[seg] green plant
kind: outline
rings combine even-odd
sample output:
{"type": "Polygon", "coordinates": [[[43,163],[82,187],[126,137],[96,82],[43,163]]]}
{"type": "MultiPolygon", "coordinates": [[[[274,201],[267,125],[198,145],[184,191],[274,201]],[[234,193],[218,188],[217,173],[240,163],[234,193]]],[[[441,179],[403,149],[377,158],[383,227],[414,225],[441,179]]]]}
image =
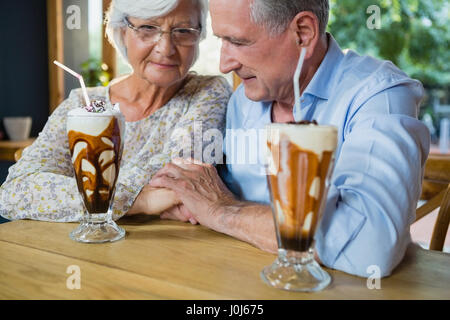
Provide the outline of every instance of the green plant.
{"type": "Polygon", "coordinates": [[[91,58],[81,64],[82,71],[82,75],[87,86],[89,87],[104,86],[108,86],[111,76],[108,71],[109,67],[104,63],[97,59],[91,58]]]}
{"type": "Polygon", "coordinates": [[[450,32],[448,20],[448,11],[449,7],[448,0],[330,0],[331,12],[329,29],[342,47],[353,49],[362,54],[369,54],[382,59],[390,60],[412,77],[418,79],[427,87],[443,87],[450,84],[450,32]],[[370,5],[377,5],[381,10],[381,30],[367,28],[366,22],[370,15],[365,12],[370,5]]]}

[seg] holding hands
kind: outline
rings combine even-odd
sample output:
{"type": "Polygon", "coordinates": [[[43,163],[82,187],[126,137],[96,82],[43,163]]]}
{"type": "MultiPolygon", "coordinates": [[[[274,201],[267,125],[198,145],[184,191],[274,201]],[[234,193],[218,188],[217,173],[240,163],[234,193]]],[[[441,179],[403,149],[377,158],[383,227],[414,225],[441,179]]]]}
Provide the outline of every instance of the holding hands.
{"type": "Polygon", "coordinates": [[[221,179],[214,166],[198,162],[194,160],[175,159],[172,163],[168,164],[155,175],[148,185],[142,190],[129,214],[141,213],[150,214],[161,214],[161,219],[177,220],[194,224],[198,223],[210,229],[223,233],[252,244],[260,249],[270,252],[276,252],[277,245],[273,220],[270,206],[256,203],[238,201],[221,179]]]}
{"type": "Polygon", "coordinates": [[[238,203],[234,196],[227,188],[219,176],[216,169],[213,165],[201,163],[192,159],[174,159],[173,162],[167,165],[156,174],[150,182],[149,186],[155,188],[166,188],[172,191],[180,202],[182,202],[160,214],[162,219],[172,219],[184,221],[189,221],[194,224],[199,223],[213,229],[221,213],[221,210],[227,206],[238,203]]]}

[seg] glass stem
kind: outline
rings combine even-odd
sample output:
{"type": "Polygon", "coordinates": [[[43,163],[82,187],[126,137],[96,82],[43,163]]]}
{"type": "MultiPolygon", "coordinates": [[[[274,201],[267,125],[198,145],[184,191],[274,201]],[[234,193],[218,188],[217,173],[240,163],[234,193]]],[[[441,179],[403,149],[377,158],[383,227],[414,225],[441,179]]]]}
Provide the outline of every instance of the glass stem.
{"type": "Polygon", "coordinates": [[[311,263],[314,259],[314,252],[312,248],[311,247],[308,251],[300,252],[290,250],[280,249],[278,251],[278,258],[281,263],[286,264],[301,264],[303,265],[311,263]]]}

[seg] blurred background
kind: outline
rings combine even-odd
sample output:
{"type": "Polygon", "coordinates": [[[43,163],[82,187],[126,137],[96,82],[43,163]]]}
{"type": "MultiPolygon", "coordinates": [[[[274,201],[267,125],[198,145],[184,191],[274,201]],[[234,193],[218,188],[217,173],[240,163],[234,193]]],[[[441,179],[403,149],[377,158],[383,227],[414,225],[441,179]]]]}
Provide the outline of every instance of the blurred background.
{"type": "Polygon", "coordinates": [[[426,96],[422,103],[420,117],[429,127],[435,152],[448,152],[448,139],[442,142],[447,145],[441,145],[442,150],[437,151],[442,123],[448,129],[448,123],[445,119],[450,118],[450,51],[449,0],[385,0],[381,1],[365,0],[330,0],[331,12],[329,30],[334,36],[342,48],[350,48],[362,54],[367,54],[381,59],[390,60],[411,77],[420,80],[426,89],[426,96]],[[380,8],[381,14],[380,29],[368,29],[366,22],[369,15],[365,9],[375,4],[380,8]]]}
{"type": "MultiPolygon", "coordinates": [[[[83,75],[88,86],[106,85],[115,77],[130,72],[129,68],[117,55],[105,39],[103,26],[104,12],[110,4],[110,0],[44,0],[39,1],[19,0],[10,1],[0,0],[0,39],[4,40],[0,54],[0,119],[7,117],[32,117],[31,140],[12,142],[0,120],[0,185],[6,178],[8,169],[14,162],[14,151],[31,143],[43,128],[50,114],[70,92],[74,88],[78,88],[79,84],[75,78],[62,72],[52,62],[55,58],[83,75]]],[[[350,48],[360,53],[391,61],[413,78],[420,80],[426,89],[426,95],[420,111],[420,118],[430,129],[433,144],[432,153],[449,153],[448,133],[450,113],[450,58],[449,1],[442,0],[330,0],[331,12],[329,29],[342,48],[350,48]]],[[[202,74],[219,74],[220,41],[214,37],[208,19],[208,38],[201,43],[201,55],[193,69],[202,74]]],[[[231,85],[235,79],[231,75],[226,75],[231,85]]]]}

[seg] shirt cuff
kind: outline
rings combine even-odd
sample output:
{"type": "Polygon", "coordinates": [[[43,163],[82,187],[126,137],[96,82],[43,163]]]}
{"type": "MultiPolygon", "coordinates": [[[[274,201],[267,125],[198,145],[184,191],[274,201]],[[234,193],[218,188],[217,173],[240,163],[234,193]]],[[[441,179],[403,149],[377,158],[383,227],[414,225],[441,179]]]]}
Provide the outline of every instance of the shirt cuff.
{"type": "Polygon", "coordinates": [[[315,237],[315,248],[322,263],[329,268],[334,268],[336,261],[345,248],[358,234],[365,222],[366,217],[355,209],[348,206],[340,200],[338,203],[339,193],[337,187],[331,186],[329,191],[329,195],[327,201],[327,205],[315,237]]]}

